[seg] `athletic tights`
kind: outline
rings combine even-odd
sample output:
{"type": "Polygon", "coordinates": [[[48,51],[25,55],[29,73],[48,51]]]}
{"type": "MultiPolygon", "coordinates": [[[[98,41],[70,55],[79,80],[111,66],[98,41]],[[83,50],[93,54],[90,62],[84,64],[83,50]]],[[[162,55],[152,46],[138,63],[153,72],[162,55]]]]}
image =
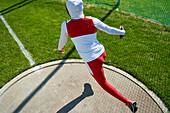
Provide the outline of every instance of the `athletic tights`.
{"type": "Polygon", "coordinates": [[[104,75],[104,71],[102,67],[104,60],[106,57],[106,51],[104,51],[104,52],[101,56],[94,60],[86,63],[87,66],[91,74],[101,87],[107,92],[116,98],[124,103],[126,103],[128,100],[116,90],[113,86],[108,83],[104,75]]]}

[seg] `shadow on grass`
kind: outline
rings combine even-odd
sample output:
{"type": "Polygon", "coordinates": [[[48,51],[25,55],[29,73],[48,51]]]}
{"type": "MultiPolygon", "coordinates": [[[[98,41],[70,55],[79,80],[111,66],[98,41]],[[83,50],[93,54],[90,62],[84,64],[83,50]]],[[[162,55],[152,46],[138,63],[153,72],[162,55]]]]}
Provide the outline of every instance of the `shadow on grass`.
{"type": "Polygon", "coordinates": [[[14,113],[19,113],[30,100],[36,95],[38,91],[42,89],[46,84],[53,76],[64,64],[66,60],[65,59],[70,58],[69,57],[72,53],[73,51],[74,53],[75,48],[74,46],[64,58],[64,61],[63,59],[58,65],[53,71],[54,72],[50,72],[52,73],[48,75],[45,79],[32,93],[24,100],[22,102],[13,112],[14,113]]]}
{"type": "MultiPolygon", "coordinates": [[[[64,64],[66,60],[61,60],[63,61],[59,64],[58,65],[53,71],[54,72],[51,72],[39,86],[25,99],[23,101],[13,112],[14,113],[19,113],[30,100],[36,95],[38,91],[40,91],[53,76],[64,64]]],[[[90,84],[86,84],[84,85],[85,89],[84,87],[84,92],[78,97],[69,103],[58,111],[57,113],[66,113],[73,109],[74,107],[84,99],[89,96],[93,95],[93,92],[91,88],[90,84]]],[[[20,2],[5,9],[0,11],[1,14],[3,15],[8,13],[14,10],[22,7],[34,1],[37,1],[35,0],[25,0],[21,2],[20,2]]],[[[120,2],[118,2],[114,8],[108,12],[108,14],[101,20],[103,21],[109,16],[114,9],[119,6],[120,2]]],[[[75,47],[73,47],[70,51],[64,58],[64,59],[68,59],[69,57],[75,49],[75,47]]],[[[117,0],[119,1],[121,0],[117,0]]]]}
{"type": "Polygon", "coordinates": [[[90,84],[86,83],[85,85],[84,83],[84,92],[78,97],[66,105],[58,111],[55,113],[68,113],[70,111],[78,104],[84,99],[87,97],[92,96],[93,95],[93,91],[90,84]]]}
{"type": "Polygon", "coordinates": [[[100,5],[101,5],[101,4],[106,6],[113,7],[114,5],[102,2],[97,2],[99,1],[95,2],[95,4],[100,5]]]}
{"type": "Polygon", "coordinates": [[[120,0],[118,0],[117,4],[106,14],[106,16],[101,19],[102,23],[113,11],[114,10],[118,8],[120,4],[120,0]]]}
{"type": "Polygon", "coordinates": [[[38,1],[36,0],[25,0],[23,1],[22,1],[11,6],[5,9],[1,10],[0,11],[1,15],[4,15],[12,11],[22,7],[28,4],[29,4],[34,1],[38,1]]]}

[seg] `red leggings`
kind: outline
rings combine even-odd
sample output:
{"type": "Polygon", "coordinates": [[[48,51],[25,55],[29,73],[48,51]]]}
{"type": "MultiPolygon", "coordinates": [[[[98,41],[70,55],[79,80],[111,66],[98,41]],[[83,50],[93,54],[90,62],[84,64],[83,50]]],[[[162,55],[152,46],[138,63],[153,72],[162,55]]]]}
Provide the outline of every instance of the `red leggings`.
{"type": "Polygon", "coordinates": [[[102,88],[107,92],[124,103],[126,103],[128,100],[122,95],[112,86],[107,82],[105,77],[104,75],[104,71],[102,67],[104,60],[106,56],[106,51],[104,51],[104,52],[101,56],[94,60],[86,63],[87,67],[88,67],[91,74],[102,88]]]}

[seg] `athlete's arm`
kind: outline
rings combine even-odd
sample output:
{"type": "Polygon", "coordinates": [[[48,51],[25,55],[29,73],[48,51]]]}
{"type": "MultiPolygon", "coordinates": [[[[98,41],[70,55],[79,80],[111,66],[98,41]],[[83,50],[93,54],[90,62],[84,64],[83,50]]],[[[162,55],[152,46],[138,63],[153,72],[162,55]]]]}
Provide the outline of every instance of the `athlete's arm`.
{"type": "Polygon", "coordinates": [[[124,35],[125,34],[125,30],[121,30],[113,27],[111,27],[107,25],[98,19],[97,18],[93,18],[93,22],[96,28],[97,28],[109,34],[116,35],[124,35]]]}
{"type": "Polygon", "coordinates": [[[63,22],[61,26],[61,33],[58,47],[59,52],[63,54],[65,53],[64,48],[65,44],[67,43],[67,39],[68,35],[66,27],[66,22],[63,22]]]}

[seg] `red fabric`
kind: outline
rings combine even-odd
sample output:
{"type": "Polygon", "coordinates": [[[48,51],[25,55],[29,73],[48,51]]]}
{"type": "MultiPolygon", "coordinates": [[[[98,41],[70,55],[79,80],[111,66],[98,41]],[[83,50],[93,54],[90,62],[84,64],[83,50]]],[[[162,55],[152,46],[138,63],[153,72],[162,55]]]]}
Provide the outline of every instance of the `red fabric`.
{"type": "Polygon", "coordinates": [[[87,63],[92,71],[93,73],[93,75],[92,75],[94,78],[103,89],[110,94],[124,103],[127,103],[128,100],[122,95],[112,86],[108,83],[104,75],[104,71],[102,67],[104,60],[106,56],[106,52],[104,52],[101,56],[94,60],[90,62],[87,62],[87,63]]]}
{"type": "Polygon", "coordinates": [[[85,18],[83,19],[73,20],[73,19],[69,21],[66,25],[67,25],[67,30],[70,37],[73,38],[79,36],[85,35],[92,34],[97,32],[97,28],[94,26],[93,21],[92,19],[85,18]]]}

